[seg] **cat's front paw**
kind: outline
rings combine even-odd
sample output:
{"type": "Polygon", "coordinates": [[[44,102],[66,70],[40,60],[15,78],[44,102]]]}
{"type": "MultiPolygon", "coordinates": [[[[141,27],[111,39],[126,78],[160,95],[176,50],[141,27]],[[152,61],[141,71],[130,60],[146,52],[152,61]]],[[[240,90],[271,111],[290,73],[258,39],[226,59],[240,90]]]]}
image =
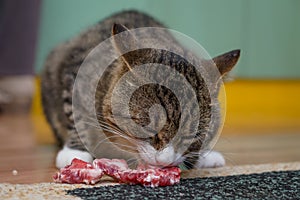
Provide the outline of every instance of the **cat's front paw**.
{"type": "Polygon", "coordinates": [[[202,156],[200,156],[196,164],[195,163],[195,168],[208,168],[221,167],[225,165],[225,160],[221,153],[215,151],[211,151],[206,153],[202,156]]]}
{"type": "Polygon", "coordinates": [[[75,158],[77,158],[87,162],[92,162],[93,160],[93,158],[88,152],[74,149],[72,149],[66,146],[64,146],[64,148],[58,152],[56,159],[56,167],[58,168],[62,168],[66,166],[67,165],[71,164],[71,161],[75,158]]]}

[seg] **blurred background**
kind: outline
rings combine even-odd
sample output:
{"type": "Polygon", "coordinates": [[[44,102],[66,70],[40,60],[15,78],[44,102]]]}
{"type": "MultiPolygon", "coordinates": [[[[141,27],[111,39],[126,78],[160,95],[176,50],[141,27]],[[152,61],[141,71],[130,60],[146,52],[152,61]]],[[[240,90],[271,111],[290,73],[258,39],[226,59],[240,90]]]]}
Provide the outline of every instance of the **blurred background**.
{"type": "Polygon", "coordinates": [[[5,112],[16,109],[30,109],[29,111],[36,122],[34,126],[38,130],[37,139],[43,143],[50,143],[54,141],[43,116],[40,102],[39,77],[47,54],[58,44],[76,35],[86,28],[115,12],[128,9],[137,9],[153,16],[162,22],[168,27],[181,32],[193,38],[205,48],[212,57],[230,50],[238,49],[242,51],[240,61],[233,71],[234,80],[226,84],[227,106],[227,115],[223,134],[262,134],[279,133],[279,134],[300,132],[300,12],[300,0],[263,0],[229,0],[225,1],[215,0],[210,1],[194,0],[185,1],[177,0],[143,0],[118,1],[100,0],[29,0],[25,1],[11,0],[0,0],[0,108],[5,112]]]}

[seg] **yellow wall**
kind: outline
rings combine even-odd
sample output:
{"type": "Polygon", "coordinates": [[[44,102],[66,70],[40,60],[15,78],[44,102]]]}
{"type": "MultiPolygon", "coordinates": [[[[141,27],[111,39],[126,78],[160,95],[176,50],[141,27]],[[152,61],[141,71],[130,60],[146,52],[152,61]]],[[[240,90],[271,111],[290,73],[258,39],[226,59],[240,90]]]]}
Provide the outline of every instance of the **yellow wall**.
{"type": "Polygon", "coordinates": [[[225,132],[242,134],[247,133],[255,134],[268,133],[300,132],[300,80],[236,80],[225,85],[227,98],[227,112],[225,126],[225,132]]]}
{"type": "MultiPolygon", "coordinates": [[[[300,80],[236,80],[225,85],[227,107],[225,124],[224,129],[222,134],[260,134],[277,133],[300,132],[300,80]]],[[[42,112],[40,98],[40,85],[38,77],[36,80],[36,93],[34,98],[32,110],[37,139],[41,143],[53,143],[54,139],[48,125],[45,120],[42,112]]]]}
{"type": "Polygon", "coordinates": [[[32,109],[32,113],[31,117],[32,117],[35,135],[38,143],[45,144],[55,143],[55,139],[52,133],[43,113],[41,101],[40,79],[37,77],[35,80],[35,93],[33,99],[32,109]]]}

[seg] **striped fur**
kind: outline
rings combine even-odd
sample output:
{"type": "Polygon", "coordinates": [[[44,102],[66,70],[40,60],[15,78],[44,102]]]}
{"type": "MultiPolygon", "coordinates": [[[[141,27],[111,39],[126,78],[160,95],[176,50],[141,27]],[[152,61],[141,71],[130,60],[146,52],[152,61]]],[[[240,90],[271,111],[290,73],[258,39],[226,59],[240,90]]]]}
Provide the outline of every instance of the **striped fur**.
{"type": "MultiPolygon", "coordinates": [[[[161,23],[149,16],[136,11],[126,11],[110,16],[87,30],[78,36],[63,44],[54,49],[50,54],[47,59],[42,77],[42,98],[44,111],[49,122],[60,144],[66,144],[69,148],[82,150],[86,150],[85,146],[97,141],[89,137],[89,135],[84,133],[78,133],[74,125],[74,121],[72,109],[72,96],[74,82],[79,68],[82,63],[90,51],[101,42],[110,37],[112,28],[114,24],[121,24],[129,29],[141,27],[164,27],[161,23]]],[[[215,126],[209,131],[209,126],[212,112],[219,113],[218,109],[212,109],[209,92],[202,77],[186,59],[173,53],[157,49],[142,49],[127,53],[117,60],[106,70],[103,78],[98,83],[96,95],[96,110],[99,115],[97,120],[102,123],[108,124],[112,130],[120,130],[113,118],[112,114],[111,97],[112,91],[118,80],[129,70],[128,65],[133,68],[135,66],[147,63],[158,63],[167,65],[176,70],[185,77],[195,90],[199,104],[200,116],[198,131],[195,137],[191,137],[187,132],[183,135],[178,145],[186,143],[191,144],[184,154],[186,157],[185,162],[188,167],[193,167],[199,155],[197,155],[202,145],[204,140],[211,140],[214,136],[219,124],[220,119],[215,117],[215,126]]],[[[150,108],[155,104],[160,104],[165,108],[167,119],[161,131],[144,140],[154,147],[157,151],[166,147],[178,129],[181,116],[179,103],[172,91],[165,87],[153,84],[149,84],[139,88],[134,94],[129,105],[132,118],[135,122],[141,126],[145,126],[149,124],[150,120],[148,114],[150,108]]],[[[193,54],[187,51],[177,43],[171,35],[167,34],[163,34],[158,36],[163,38],[166,44],[180,52],[187,58],[193,58],[193,54]]],[[[114,137],[109,140],[116,145],[120,145],[120,149],[125,150],[131,150],[122,146],[136,146],[131,141],[127,141],[122,137],[114,137]]],[[[218,62],[222,68],[221,73],[227,73],[237,61],[238,56],[236,56],[226,63],[222,63],[222,57],[218,57],[218,62]]],[[[124,132],[124,136],[131,138],[135,141],[139,140],[130,133],[124,132]]],[[[108,137],[114,136],[113,131],[105,131],[108,137]]],[[[187,120],[183,119],[184,123],[192,123],[187,120]]],[[[190,116],[196,114],[191,111],[190,116]]],[[[108,151],[107,155],[114,152],[108,151]]],[[[156,74],[159,80],[160,74],[156,74]]],[[[86,129],[83,126],[81,130],[86,129]]],[[[217,96],[217,92],[213,95],[217,96]]]]}

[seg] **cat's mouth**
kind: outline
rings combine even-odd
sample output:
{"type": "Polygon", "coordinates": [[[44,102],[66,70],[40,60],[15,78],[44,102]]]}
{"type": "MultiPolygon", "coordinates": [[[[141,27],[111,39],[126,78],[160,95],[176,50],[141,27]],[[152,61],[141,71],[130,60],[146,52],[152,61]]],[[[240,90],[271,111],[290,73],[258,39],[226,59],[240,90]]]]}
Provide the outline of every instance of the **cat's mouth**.
{"type": "Polygon", "coordinates": [[[185,158],[181,155],[175,152],[173,146],[169,145],[167,145],[164,149],[160,150],[156,150],[154,147],[147,143],[143,143],[142,145],[138,145],[137,149],[139,153],[141,160],[149,165],[161,167],[177,166],[183,162],[185,158]]]}

